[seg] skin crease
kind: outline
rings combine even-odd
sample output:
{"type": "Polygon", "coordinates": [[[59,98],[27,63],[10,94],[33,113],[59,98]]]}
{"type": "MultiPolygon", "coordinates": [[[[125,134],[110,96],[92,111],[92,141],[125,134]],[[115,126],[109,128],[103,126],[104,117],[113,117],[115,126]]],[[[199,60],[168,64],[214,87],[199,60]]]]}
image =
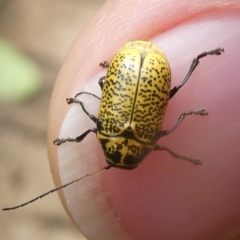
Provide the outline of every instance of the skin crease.
{"type": "MultiPolygon", "coordinates": [[[[160,144],[164,145],[181,154],[202,158],[203,166],[195,166],[187,162],[175,159],[163,152],[151,153],[136,169],[131,171],[112,169],[91,176],[67,188],[60,192],[61,199],[70,216],[87,239],[195,239],[237,239],[240,234],[240,210],[239,206],[240,192],[240,150],[238,144],[240,132],[240,113],[237,98],[239,94],[239,52],[240,28],[236,27],[240,19],[240,1],[224,1],[186,0],[176,4],[175,0],[161,1],[154,0],[142,1],[132,0],[128,1],[108,1],[78,37],[66,58],[57,80],[53,93],[49,111],[48,142],[50,165],[57,187],[106,165],[101,148],[92,132],[80,143],[67,143],[56,148],[51,141],[58,137],[74,137],[93,127],[94,123],[86,117],[79,106],[68,106],[64,100],[68,97],[72,97],[78,92],[86,90],[100,95],[97,79],[105,74],[98,64],[105,60],[109,61],[119,48],[129,41],[151,39],[160,46],[168,57],[172,71],[172,86],[179,84],[187,72],[193,58],[204,51],[220,47],[225,47],[225,53],[220,56],[212,56],[202,59],[193,76],[169,103],[163,129],[171,128],[181,112],[205,107],[210,115],[206,117],[190,116],[170,135],[160,140],[160,144]]],[[[84,102],[91,113],[97,115],[97,101],[86,95],[84,102]]]]}

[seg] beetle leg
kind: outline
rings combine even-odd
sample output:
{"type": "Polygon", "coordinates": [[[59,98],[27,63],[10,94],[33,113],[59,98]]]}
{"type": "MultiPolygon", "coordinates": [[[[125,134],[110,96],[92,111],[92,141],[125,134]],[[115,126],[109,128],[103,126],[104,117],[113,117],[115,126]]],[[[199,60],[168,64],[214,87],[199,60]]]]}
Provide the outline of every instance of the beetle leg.
{"type": "Polygon", "coordinates": [[[97,118],[93,115],[90,114],[86,109],[83,102],[76,98],[67,98],[67,103],[69,104],[76,103],[80,104],[80,105],[85,113],[87,114],[92,121],[96,123],[97,122],[97,118]]]}
{"type": "MultiPolygon", "coordinates": [[[[78,96],[83,94],[90,95],[100,100],[102,99],[100,98],[96,95],[92,93],[83,91],[84,92],[77,93],[74,98],[78,97],[78,96]]],[[[70,104],[73,102],[68,103],[70,104]]]]}
{"type": "Polygon", "coordinates": [[[199,63],[199,61],[200,59],[209,55],[220,55],[222,51],[223,53],[224,51],[225,50],[221,48],[217,48],[215,49],[210,51],[204,52],[200,54],[195,58],[193,60],[189,70],[186,76],[183,81],[182,81],[180,85],[174,87],[170,92],[169,99],[171,99],[181,87],[185,84],[192,74],[194,70],[197,66],[199,63]]]}
{"type": "Polygon", "coordinates": [[[163,131],[161,131],[160,136],[161,137],[165,136],[169,134],[175,130],[180,124],[184,119],[186,116],[191,115],[195,115],[204,116],[208,115],[208,112],[206,112],[206,109],[202,108],[197,110],[193,110],[186,112],[182,113],[179,117],[177,121],[171,129],[163,131]]]}
{"type": "MultiPolygon", "coordinates": [[[[102,91],[103,89],[103,88],[105,76],[104,76],[100,78],[98,82],[101,89],[102,91]]],[[[100,66],[104,68],[108,68],[109,66],[109,62],[105,61],[103,62],[102,63],[101,61],[100,66]]]]}
{"type": "Polygon", "coordinates": [[[54,144],[57,145],[61,145],[62,143],[69,142],[81,142],[90,132],[94,132],[96,135],[97,129],[98,128],[92,128],[94,129],[90,129],[86,131],[82,134],[79,136],[75,138],[67,137],[69,138],[58,138],[53,141],[54,144]]]}
{"type": "Polygon", "coordinates": [[[104,80],[105,80],[105,76],[104,76],[100,78],[98,82],[99,86],[100,86],[101,90],[103,90],[104,80]]]}
{"type": "Polygon", "coordinates": [[[105,61],[103,63],[102,61],[99,65],[101,66],[99,67],[108,68],[109,66],[109,62],[105,61]]]}
{"type": "Polygon", "coordinates": [[[196,165],[201,165],[202,163],[202,161],[201,160],[197,158],[193,158],[186,156],[180,155],[174,152],[168,148],[167,148],[164,146],[160,145],[156,145],[154,149],[154,150],[159,151],[157,150],[162,150],[166,151],[172,156],[177,159],[180,159],[188,161],[196,165]]]}

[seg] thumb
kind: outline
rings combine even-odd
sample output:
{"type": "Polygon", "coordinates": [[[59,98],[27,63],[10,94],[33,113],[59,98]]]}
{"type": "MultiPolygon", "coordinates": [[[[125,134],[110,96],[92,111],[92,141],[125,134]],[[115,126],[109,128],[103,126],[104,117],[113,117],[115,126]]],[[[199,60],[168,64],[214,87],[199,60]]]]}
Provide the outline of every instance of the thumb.
{"type": "MultiPolygon", "coordinates": [[[[240,131],[239,123],[240,111],[236,112],[240,86],[237,78],[239,69],[238,65],[240,32],[239,25],[239,14],[233,10],[240,7],[239,1],[221,1],[216,2],[195,0],[177,4],[174,0],[166,1],[149,0],[131,1],[108,1],[75,41],[63,65],[54,89],[50,106],[48,136],[49,156],[56,185],[61,185],[107,165],[95,135],[90,133],[81,143],[67,143],[57,147],[51,142],[58,137],[75,137],[95,126],[78,105],[68,106],[64,100],[82,91],[89,91],[101,97],[101,92],[97,83],[99,78],[106,73],[99,67],[99,63],[105,60],[109,61],[119,48],[129,41],[138,40],[150,40],[160,46],[168,57],[172,70],[172,86],[179,84],[186,74],[193,58],[204,51],[220,47],[226,48],[222,56],[210,56],[203,59],[190,80],[170,102],[164,123],[167,129],[172,126],[180,113],[189,110],[194,110],[204,106],[211,114],[207,117],[189,117],[174,133],[159,142],[184,155],[201,157],[204,163],[200,168],[189,163],[174,159],[166,153],[160,152],[151,153],[134,171],[126,171],[119,169],[112,169],[95,174],[63,190],[60,194],[63,203],[70,216],[78,227],[88,239],[179,239],[221,239],[233,237],[240,224],[239,200],[240,194],[238,169],[240,153],[239,148],[236,144],[240,131]],[[222,12],[217,12],[218,8],[222,8],[222,12]]],[[[98,100],[89,96],[84,96],[83,100],[88,111],[97,116],[99,105],[98,100]]]]}

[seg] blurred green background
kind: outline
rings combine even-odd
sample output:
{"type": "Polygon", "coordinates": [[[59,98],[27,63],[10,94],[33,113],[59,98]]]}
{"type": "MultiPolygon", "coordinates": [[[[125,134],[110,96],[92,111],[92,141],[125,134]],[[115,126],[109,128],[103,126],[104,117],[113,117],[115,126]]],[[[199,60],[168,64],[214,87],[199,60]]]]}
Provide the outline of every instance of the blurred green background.
{"type": "MultiPolygon", "coordinates": [[[[8,207],[28,200],[54,187],[53,181],[51,176],[47,157],[46,138],[46,130],[48,105],[55,80],[64,58],[69,48],[79,32],[86,24],[91,17],[95,14],[105,1],[101,0],[50,0],[37,0],[33,1],[21,0],[1,0],[0,5],[0,166],[0,208],[8,207]]],[[[25,207],[14,211],[0,212],[0,238],[4,240],[55,239],[61,240],[70,239],[85,239],[70,221],[62,207],[56,193],[25,207]]]]}

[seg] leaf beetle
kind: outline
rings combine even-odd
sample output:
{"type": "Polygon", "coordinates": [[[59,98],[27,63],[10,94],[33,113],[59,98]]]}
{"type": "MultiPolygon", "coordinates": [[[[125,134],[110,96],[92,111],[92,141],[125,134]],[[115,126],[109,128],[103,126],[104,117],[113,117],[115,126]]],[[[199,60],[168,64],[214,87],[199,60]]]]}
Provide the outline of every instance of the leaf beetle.
{"type": "Polygon", "coordinates": [[[81,135],[75,138],[57,138],[53,143],[59,145],[66,142],[80,142],[91,132],[95,133],[104,153],[106,160],[110,167],[115,167],[129,170],[136,168],[149,153],[154,150],[163,150],[167,151],[175,158],[187,160],[197,165],[202,163],[199,159],[180,155],[161,145],[157,145],[157,141],[175,130],[187,115],[193,115],[205,116],[207,113],[205,109],[201,109],[185,112],[181,114],[173,127],[168,130],[162,130],[162,125],[168,102],[187,81],[198,64],[200,59],[209,55],[220,55],[224,50],[219,48],[200,54],[194,59],[186,76],[180,84],[170,90],[171,80],[171,72],[169,64],[165,55],[160,48],[150,42],[142,41],[136,41],[128,43],[117,52],[110,63],[105,61],[99,65],[108,69],[106,76],[99,79],[99,84],[102,90],[102,99],[89,92],[80,92],[73,98],[67,98],[68,104],[76,103],[80,105],[83,110],[96,125],[96,127],[88,130],[81,135]],[[83,94],[88,94],[101,100],[98,117],[91,115],[83,104],[77,97],[83,94]]]}

